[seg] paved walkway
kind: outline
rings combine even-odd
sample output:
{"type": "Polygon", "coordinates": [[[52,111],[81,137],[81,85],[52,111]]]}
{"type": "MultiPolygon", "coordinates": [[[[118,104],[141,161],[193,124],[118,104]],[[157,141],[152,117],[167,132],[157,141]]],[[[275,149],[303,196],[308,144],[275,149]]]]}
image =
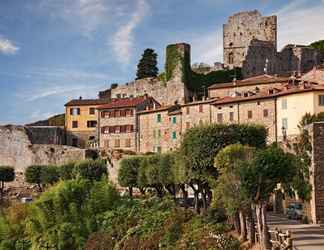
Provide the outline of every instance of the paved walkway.
{"type": "Polygon", "coordinates": [[[282,229],[283,231],[290,230],[292,233],[294,250],[324,250],[324,225],[301,224],[294,220],[288,220],[286,217],[277,215],[270,214],[268,218],[268,223],[270,228],[272,229],[276,227],[282,229]]]}

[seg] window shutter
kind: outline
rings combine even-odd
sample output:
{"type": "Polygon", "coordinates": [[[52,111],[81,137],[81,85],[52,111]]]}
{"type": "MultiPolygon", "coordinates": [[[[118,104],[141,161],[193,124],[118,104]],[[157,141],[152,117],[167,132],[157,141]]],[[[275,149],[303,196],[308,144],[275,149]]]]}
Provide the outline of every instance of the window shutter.
{"type": "Polygon", "coordinates": [[[73,115],[73,108],[70,108],[70,115],[73,115]]]}
{"type": "Polygon", "coordinates": [[[77,114],[80,115],[80,108],[77,108],[77,114]]]}

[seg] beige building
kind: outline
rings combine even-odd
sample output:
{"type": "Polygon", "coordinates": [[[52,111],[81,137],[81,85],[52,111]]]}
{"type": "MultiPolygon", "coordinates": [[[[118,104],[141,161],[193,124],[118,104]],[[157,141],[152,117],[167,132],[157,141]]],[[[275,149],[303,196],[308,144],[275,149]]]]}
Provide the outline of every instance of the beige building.
{"type": "Polygon", "coordinates": [[[109,103],[99,106],[98,107],[99,117],[98,115],[98,120],[100,132],[100,148],[108,150],[117,150],[115,149],[137,152],[138,150],[138,120],[137,113],[144,110],[150,110],[161,105],[151,97],[146,95],[132,98],[112,99],[109,103]]]}
{"type": "Polygon", "coordinates": [[[65,127],[67,135],[67,145],[71,145],[77,147],[85,148],[97,143],[98,137],[97,129],[98,113],[96,109],[99,105],[107,103],[109,101],[106,99],[82,99],[81,97],[78,99],[72,100],[65,104],[65,127]]]}

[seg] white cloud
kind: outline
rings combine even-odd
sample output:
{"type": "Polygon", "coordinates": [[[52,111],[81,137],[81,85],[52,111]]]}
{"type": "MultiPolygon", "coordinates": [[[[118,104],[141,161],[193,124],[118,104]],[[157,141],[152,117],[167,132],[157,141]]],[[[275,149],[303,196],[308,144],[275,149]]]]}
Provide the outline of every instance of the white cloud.
{"type": "Polygon", "coordinates": [[[19,47],[18,47],[11,41],[7,39],[0,37],[0,53],[11,55],[12,55],[17,53],[19,49],[19,47]]]}
{"type": "Polygon", "coordinates": [[[125,64],[128,64],[130,60],[134,41],[134,35],[133,33],[135,29],[139,24],[145,16],[149,8],[149,6],[146,0],[137,0],[137,6],[135,11],[128,22],[120,27],[111,40],[108,44],[111,44],[118,61],[125,64]]]}
{"type": "Polygon", "coordinates": [[[112,12],[119,12],[119,8],[115,8],[115,4],[116,0],[57,0],[53,1],[41,1],[39,5],[41,10],[45,10],[52,19],[60,18],[69,25],[77,28],[83,35],[87,37],[91,37],[93,33],[97,30],[99,26],[107,23],[112,15],[112,12]]]}
{"type": "Polygon", "coordinates": [[[23,74],[32,78],[34,83],[28,86],[28,88],[20,89],[17,94],[18,98],[27,102],[31,102],[50,97],[62,97],[66,100],[82,96],[86,98],[96,98],[98,91],[108,87],[105,83],[109,78],[107,74],[88,72],[77,70],[55,69],[42,68],[35,70],[23,74]]]}
{"type": "Polygon", "coordinates": [[[324,6],[324,0],[314,4],[309,4],[309,1],[305,0],[297,0],[285,6],[275,13],[278,17],[278,48],[280,49],[284,46],[288,44],[303,44],[307,45],[312,42],[318,40],[324,39],[324,24],[323,20],[324,6]]]}

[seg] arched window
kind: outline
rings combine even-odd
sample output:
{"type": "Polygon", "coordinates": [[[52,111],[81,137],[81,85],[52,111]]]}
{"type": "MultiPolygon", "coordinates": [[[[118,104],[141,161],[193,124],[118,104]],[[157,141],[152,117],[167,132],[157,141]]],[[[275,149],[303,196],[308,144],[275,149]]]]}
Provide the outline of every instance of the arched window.
{"type": "Polygon", "coordinates": [[[229,64],[233,64],[234,62],[234,56],[233,52],[230,52],[228,56],[228,62],[229,64]]]}

